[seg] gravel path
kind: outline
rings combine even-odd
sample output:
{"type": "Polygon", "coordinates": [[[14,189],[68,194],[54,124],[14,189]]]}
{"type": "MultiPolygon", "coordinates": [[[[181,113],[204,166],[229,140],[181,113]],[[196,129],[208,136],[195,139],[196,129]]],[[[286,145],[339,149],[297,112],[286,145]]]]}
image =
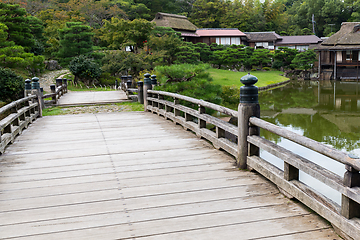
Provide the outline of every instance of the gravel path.
{"type": "Polygon", "coordinates": [[[50,85],[55,84],[56,81],[55,80],[57,77],[62,76],[70,72],[69,71],[68,69],[63,69],[61,70],[52,71],[42,75],[39,77],[40,81],[40,86],[43,87],[44,91],[48,93],[50,92],[50,85]]]}

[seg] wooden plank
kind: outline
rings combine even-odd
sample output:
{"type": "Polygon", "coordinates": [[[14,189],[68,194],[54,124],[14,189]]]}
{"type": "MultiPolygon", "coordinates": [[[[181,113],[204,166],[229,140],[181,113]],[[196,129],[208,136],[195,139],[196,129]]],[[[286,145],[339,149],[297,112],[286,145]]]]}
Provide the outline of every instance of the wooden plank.
{"type": "Polygon", "coordinates": [[[300,170],[306,173],[325,184],[336,190],[346,196],[351,198],[356,201],[360,203],[360,189],[354,188],[350,188],[344,185],[341,177],[322,167],[290,151],[267,140],[257,136],[248,136],[248,141],[266,151],[290,164],[300,170]]]}
{"type": "Polygon", "coordinates": [[[360,234],[360,223],[357,219],[350,220],[340,215],[338,207],[331,204],[332,201],[328,199],[324,200],[313,190],[298,181],[285,181],[283,178],[283,172],[260,158],[255,156],[251,156],[253,157],[248,157],[248,162],[249,166],[257,171],[281,188],[296,198],[307,206],[312,209],[321,216],[336,226],[340,228],[347,234],[355,240],[360,234]]]}

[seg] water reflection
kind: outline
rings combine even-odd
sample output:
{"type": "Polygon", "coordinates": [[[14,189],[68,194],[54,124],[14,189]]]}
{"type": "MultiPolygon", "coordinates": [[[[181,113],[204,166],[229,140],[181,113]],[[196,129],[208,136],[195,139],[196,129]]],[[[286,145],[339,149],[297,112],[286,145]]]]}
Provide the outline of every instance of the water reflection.
{"type": "MultiPolygon", "coordinates": [[[[323,81],[318,82],[310,81],[295,81],[282,88],[260,93],[259,100],[261,107],[261,114],[263,119],[307,137],[331,146],[339,150],[360,156],[360,83],[356,82],[345,82],[323,81]]],[[[324,156],[302,147],[294,143],[269,132],[261,131],[262,136],[320,165],[341,176],[345,173],[345,169],[343,165],[324,156]]],[[[327,188],[327,187],[304,173],[300,173],[300,179],[332,199],[340,204],[340,194],[327,188]]],[[[262,157],[273,163],[283,170],[283,162],[275,157],[265,152],[262,152],[262,157]]]]}

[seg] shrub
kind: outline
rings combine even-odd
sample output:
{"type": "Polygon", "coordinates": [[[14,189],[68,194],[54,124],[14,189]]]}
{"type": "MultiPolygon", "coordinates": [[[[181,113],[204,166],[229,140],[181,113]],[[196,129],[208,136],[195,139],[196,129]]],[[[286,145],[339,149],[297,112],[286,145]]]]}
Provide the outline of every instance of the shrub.
{"type": "MultiPolygon", "coordinates": [[[[156,90],[159,90],[176,93],[203,100],[217,104],[221,104],[221,86],[211,83],[212,79],[206,71],[209,67],[209,65],[200,65],[182,64],[180,65],[176,65],[156,67],[155,69],[158,79],[161,84],[161,86],[156,87],[156,90]]],[[[188,103],[181,103],[191,107],[193,107],[188,103]]],[[[206,113],[213,113],[208,108],[206,113]]]]}
{"type": "Polygon", "coordinates": [[[262,70],[266,71],[270,71],[272,69],[269,67],[263,67],[262,70]]]}
{"type": "Polygon", "coordinates": [[[253,69],[255,68],[251,69],[251,71],[257,71],[257,69],[253,69]]]}
{"type": "Polygon", "coordinates": [[[222,100],[222,105],[228,107],[228,108],[237,109],[237,107],[239,103],[240,92],[240,88],[236,86],[222,86],[222,92],[220,96],[221,96],[222,100]]]}
{"type": "Polygon", "coordinates": [[[113,76],[110,75],[112,74],[105,72],[107,73],[103,72],[99,78],[99,84],[102,85],[111,86],[115,85],[115,81],[118,80],[119,85],[120,84],[120,80],[113,76]]]}
{"type": "Polygon", "coordinates": [[[97,64],[91,59],[83,55],[81,55],[77,57],[74,57],[71,61],[69,65],[69,69],[71,72],[75,77],[74,82],[76,82],[79,80],[83,82],[88,86],[94,84],[94,81],[98,79],[101,75],[102,71],[99,65],[97,64]]]}
{"type": "Polygon", "coordinates": [[[8,102],[19,99],[19,98],[23,97],[23,91],[24,81],[22,77],[17,75],[12,71],[9,69],[5,69],[0,67],[0,101],[8,102]]]}

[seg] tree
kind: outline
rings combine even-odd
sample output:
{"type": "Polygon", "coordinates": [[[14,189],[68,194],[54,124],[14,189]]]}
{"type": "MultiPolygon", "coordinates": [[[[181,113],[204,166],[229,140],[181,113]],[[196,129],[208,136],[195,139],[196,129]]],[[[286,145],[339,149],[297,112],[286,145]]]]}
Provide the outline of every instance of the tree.
{"type": "Polygon", "coordinates": [[[59,51],[57,55],[63,63],[68,64],[73,57],[82,55],[90,53],[93,50],[92,37],[94,35],[91,31],[91,27],[84,24],[80,22],[67,22],[65,28],[59,30],[60,43],[60,47],[59,51]]]}
{"type": "Polygon", "coordinates": [[[148,21],[143,19],[136,19],[132,21],[117,18],[113,18],[109,21],[105,20],[104,27],[100,30],[100,34],[99,38],[103,41],[106,42],[109,48],[118,50],[123,49],[128,46],[131,50],[131,51],[137,53],[139,49],[144,47],[150,33],[154,27],[154,23],[148,21]]]}
{"type": "Polygon", "coordinates": [[[178,51],[175,55],[176,59],[174,62],[174,63],[179,64],[186,64],[184,63],[193,64],[198,64],[200,61],[200,53],[197,52],[193,43],[189,42],[184,42],[179,46],[178,51]]]}
{"type": "Polygon", "coordinates": [[[12,70],[8,69],[3,69],[5,68],[0,67],[0,101],[9,102],[21,98],[23,94],[23,89],[24,81],[22,77],[15,74],[12,70]]]}
{"type": "Polygon", "coordinates": [[[17,45],[23,46],[26,51],[30,51],[31,47],[35,46],[35,39],[32,32],[30,21],[34,22],[35,18],[33,17],[29,18],[27,15],[26,10],[18,5],[7,4],[0,2],[0,22],[6,25],[8,29],[7,30],[8,36],[6,40],[9,41],[13,41],[17,45]]]}
{"type": "Polygon", "coordinates": [[[221,27],[221,16],[225,15],[226,11],[226,1],[218,0],[196,0],[193,5],[192,13],[190,15],[189,20],[197,26],[203,28],[217,28],[221,27]]]}
{"type": "Polygon", "coordinates": [[[0,66],[5,67],[19,67],[28,68],[31,74],[35,73],[40,72],[45,68],[43,63],[44,59],[42,56],[34,56],[34,54],[25,52],[25,49],[21,46],[16,45],[13,41],[7,41],[8,37],[8,32],[7,34],[8,27],[4,24],[0,23],[0,66]]]}
{"type": "Polygon", "coordinates": [[[312,50],[306,50],[308,51],[298,53],[292,61],[293,66],[298,69],[306,70],[306,71],[312,68],[316,60],[317,60],[315,52],[312,50]]]}
{"type": "Polygon", "coordinates": [[[102,61],[103,61],[103,66],[102,68],[104,72],[108,72],[115,76],[119,76],[124,74],[128,75],[138,76],[139,72],[144,69],[149,69],[150,65],[147,61],[147,54],[143,51],[137,54],[120,50],[112,50],[104,52],[106,54],[102,61]]]}
{"type": "Polygon", "coordinates": [[[86,56],[82,55],[79,56],[75,57],[74,57],[69,64],[69,69],[71,73],[75,76],[74,82],[76,82],[79,80],[83,82],[88,86],[93,84],[96,79],[99,78],[102,72],[100,66],[91,59],[86,56]]]}
{"type": "Polygon", "coordinates": [[[167,62],[167,64],[171,64],[175,61],[176,57],[175,56],[183,42],[179,33],[168,27],[156,27],[152,30],[146,45],[148,48],[148,52],[152,55],[158,54],[159,58],[163,58],[163,62],[167,62]]]}
{"type": "Polygon", "coordinates": [[[279,49],[275,50],[275,52],[273,56],[274,61],[272,66],[274,67],[272,68],[280,69],[280,67],[290,68],[291,67],[291,63],[292,61],[299,52],[297,51],[299,50],[289,48],[287,47],[279,47],[279,49]]]}
{"type": "Polygon", "coordinates": [[[195,49],[200,55],[200,61],[204,63],[210,63],[212,61],[213,57],[213,53],[209,45],[205,43],[196,43],[195,45],[195,49]]]}
{"type": "Polygon", "coordinates": [[[259,66],[261,69],[265,63],[266,66],[267,65],[271,63],[271,54],[269,50],[267,49],[255,49],[250,59],[251,64],[254,65],[259,66]]]}

